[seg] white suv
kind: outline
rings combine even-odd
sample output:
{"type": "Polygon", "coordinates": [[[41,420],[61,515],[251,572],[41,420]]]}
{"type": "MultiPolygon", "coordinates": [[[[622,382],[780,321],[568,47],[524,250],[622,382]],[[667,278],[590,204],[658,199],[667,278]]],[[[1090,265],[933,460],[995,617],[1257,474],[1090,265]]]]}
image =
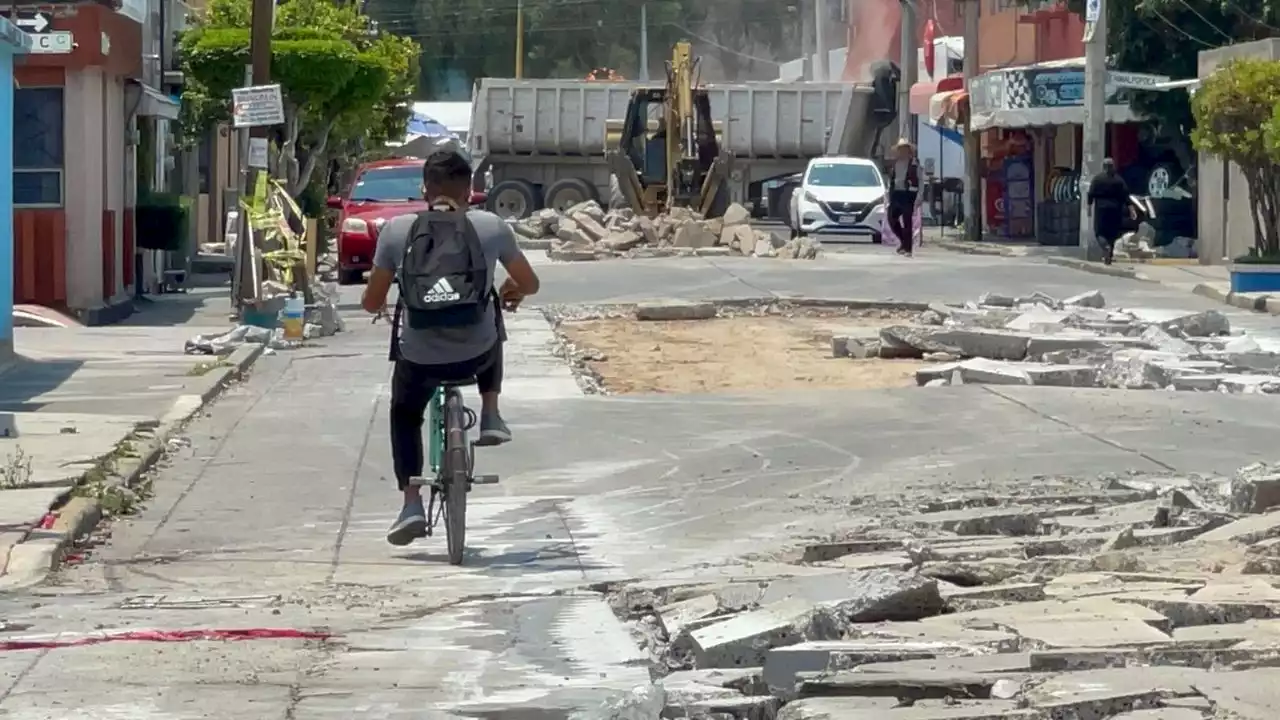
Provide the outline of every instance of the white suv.
{"type": "Polygon", "coordinates": [[[836,233],[869,237],[877,244],[881,239],[881,229],[885,213],[885,181],[876,163],[870,159],[847,157],[824,157],[811,160],[802,178],[800,186],[792,193],[789,221],[793,234],[799,236],[821,233],[836,233]]]}

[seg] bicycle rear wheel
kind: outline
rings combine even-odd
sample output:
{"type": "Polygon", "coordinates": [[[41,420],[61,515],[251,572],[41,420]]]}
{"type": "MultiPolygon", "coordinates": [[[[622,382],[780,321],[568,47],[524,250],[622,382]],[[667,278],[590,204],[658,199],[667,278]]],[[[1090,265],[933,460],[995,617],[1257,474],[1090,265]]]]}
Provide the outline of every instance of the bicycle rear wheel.
{"type": "Polygon", "coordinates": [[[470,460],[466,440],[466,415],[461,394],[452,388],[446,396],[444,405],[445,427],[445,447],[442,477],[445,481],[443,487],[448,555],[451,565],[462,565],[465,547],[466,502],[471,476],[470,460]]]}

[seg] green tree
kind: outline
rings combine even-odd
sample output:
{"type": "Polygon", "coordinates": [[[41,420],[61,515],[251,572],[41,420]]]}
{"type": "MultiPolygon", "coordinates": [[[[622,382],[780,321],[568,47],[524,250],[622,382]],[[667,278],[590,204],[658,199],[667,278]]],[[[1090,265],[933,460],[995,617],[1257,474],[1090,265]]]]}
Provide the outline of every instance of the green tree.
{"type": "Polygon", "coordinates": [[[1196,126],[1191,136],[1196,149],[1216,156],[1239,167],[1246,180],[1255,234],[1254,255],[1275,262],[1280,261],[1280,163],[1280,62],[1265,60],[1236,60],[1223,67],[1205,79],[1191,102],[1196,126]]]}
{"type": "MultiPolygon", "coordinates": [[[[272,79],[281,85],[285,108],[285,126],[275,129],[277,172],[295,198],[303,193],[317,168],[326,167],[333,155],[348,152],[353,147],[402,135],[408,115],[405,106],[416,88],[418,46],[410,39],[372,31],[369,21],[351,5],[336,5],[324,0],[293,0],[278,7],[272,42],[272,79]]],[[[183,36],[180,45],[184,73],[189,80],[184,93],[184,129],[200,132],[229,120],[231,91],[243,84],[244,68],[249,59],[250,0],[211,0],[204,21],[183,36]]]]}

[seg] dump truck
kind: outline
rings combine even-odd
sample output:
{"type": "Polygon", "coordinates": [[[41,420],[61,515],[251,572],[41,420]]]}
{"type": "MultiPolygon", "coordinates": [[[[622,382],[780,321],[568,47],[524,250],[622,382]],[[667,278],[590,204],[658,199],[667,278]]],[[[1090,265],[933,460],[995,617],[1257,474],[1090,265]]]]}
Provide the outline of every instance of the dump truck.
{"type": "MultiPolygon", "coordinates": [[[[609,203],[611,171],[606,159],[607,150],[617,147],[634,90],[641,88],[662,88],[662,83],[607,82],[580,80],[482,78],[473,93],[470,149],[477,163],[477,190],[488,191],[488,208],[506,218],[524,218],[545,207],[562,210],[587,199],[609,203]]],[[[885,74],[869,84],[800,82],[705,83],[720,150],[733,156],[726,183],[730,200],[744,204],[759,215],[766,211],[765,183],[803,171],[810,159],[826,155],[880,156],[892,140],[887,129],[896,119],[896,75],[885,74]]],[[[768,214],[785,218],[786,208],[773,208],[768,214]]]]}

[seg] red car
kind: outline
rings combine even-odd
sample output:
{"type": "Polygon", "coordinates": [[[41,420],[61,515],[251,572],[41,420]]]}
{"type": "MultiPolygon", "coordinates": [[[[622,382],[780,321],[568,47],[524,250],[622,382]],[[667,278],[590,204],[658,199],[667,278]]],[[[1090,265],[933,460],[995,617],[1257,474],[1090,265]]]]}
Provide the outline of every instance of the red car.
{"type": "MultiPolygon", "coordinates": [[[[346,195],[329,197],[327,205],[340,211],[337,228],[338,279],[341,284],[354,284],[362,281],[365,273],[371,269],[378,233],[388,220],[401,215],[425,210],[427,206],[422,196],[422,172],[423,160],[419,158],[400,158],[366,163],[359,167],[352,186],[346,195]]],[[[470,201],[472,205],[483,205],[486,199],[485,193],[472,193],[470,201]]]]}

